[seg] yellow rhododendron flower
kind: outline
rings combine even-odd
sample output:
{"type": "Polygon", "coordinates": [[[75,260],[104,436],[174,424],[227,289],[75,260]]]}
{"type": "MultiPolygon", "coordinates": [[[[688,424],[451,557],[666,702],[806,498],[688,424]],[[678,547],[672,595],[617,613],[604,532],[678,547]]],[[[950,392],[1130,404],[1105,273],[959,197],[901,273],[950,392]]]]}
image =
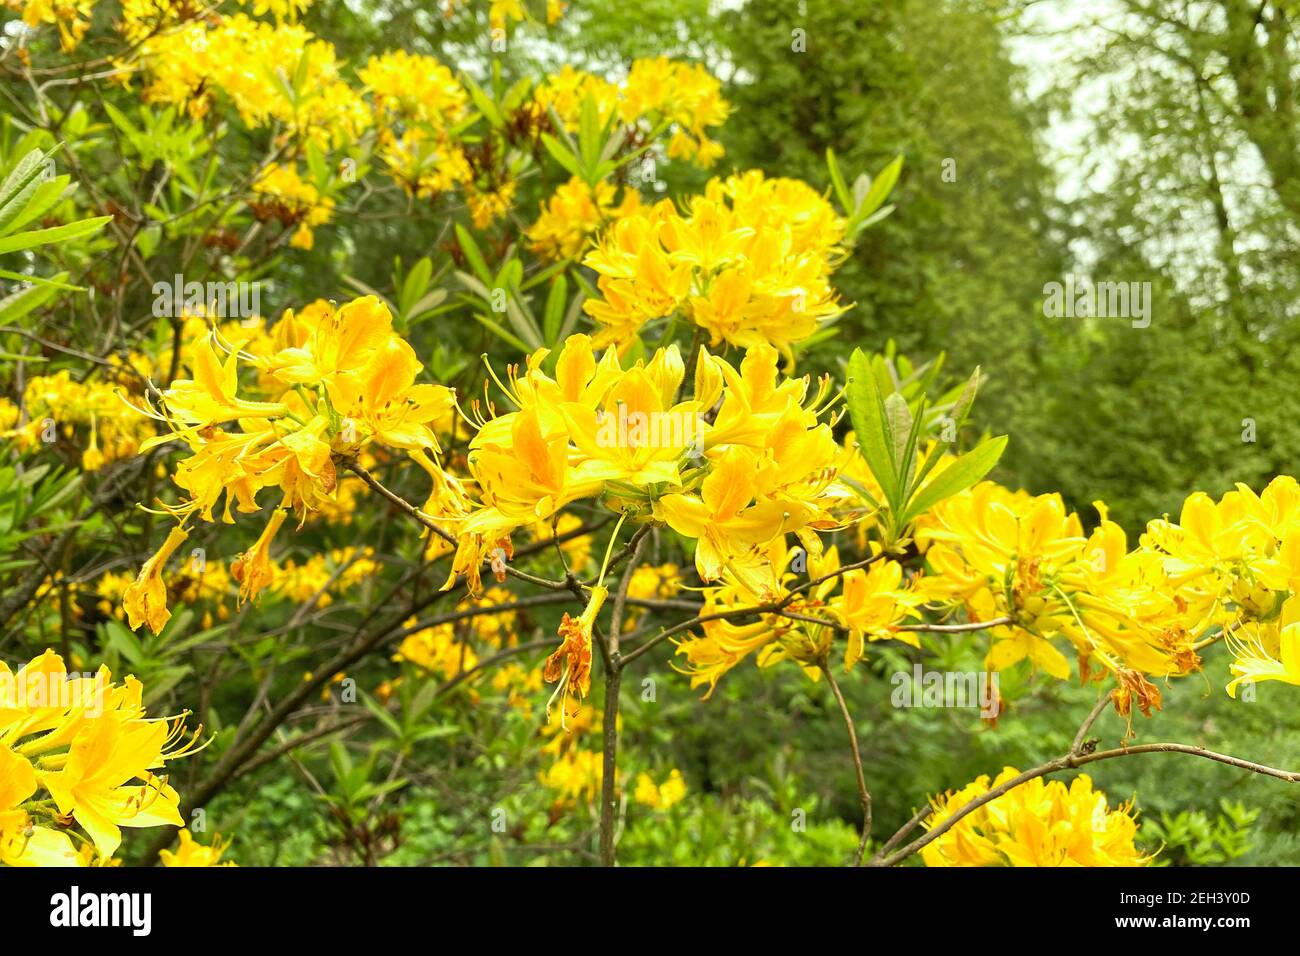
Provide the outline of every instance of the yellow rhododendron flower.
{"type": "Polygon", "coordinates": [[[216,866],[229,867],[238,865],[231,861],[222,861],[221,858],[229,846],[229,841],[222,842],[218,834],[209,846],[196,842],[188,828],[182,828],[179,833],[179,843],[175,850],[164,849],[159,852],[160,863],[165,867],[212,867],[216,866]]]}
{"type": "MultiPolygon", "coordinates": [[[[1039,777],[1016,787],[961,818],[952,828],[920,850],[926,866],[1143,866],[1152,861],[1135,847],[1137,824],[1127,805],[1111,810],[1104,793],[1094,790],[1087,774],[1079,774],[1068,787],[1059,781],[1045,782],[1039,777]]],[[[963,789],[934,800],[934,811],[922,824],[931,831],[969,803],[1020,773],[1009,766],[991,783],[985,774],[963,789]]]]}
{"type": "Polygon", "coordinates": [[[650,774],[644,772],[638,775],[633,797],[636,802],[653,809],[666,810],[678,803],[686,796],[687,786],[679,770],[673,768],[662,784],[656,784],[650,774]]]}
{"type": "Polygon", "coordinates": [[[108,863],[121,842],[121,829],[181,824],[177,793],[158,773],[172,760],[192,752],[197,733],[186,740],[182,720],[147,718],[140,683],[132,676],[117,685],[105,666],[93,675],[68,674],[61,656],[48,650],[14,673],[0,661],[0,861],[15,866],[75,866],[108,863]],[[83,853],[74,846],[71,836],[93,848],[83,853]]]}
{"type": "Polygon", "coordinates": [[[171,616],[167,606],[167,586],[162,577],[163,568],[176,550],[188,538],[188,532],[179,526],[171,530],[163,544],[153,556],[146,561],[135,580],[122,595],[122,602],[132,629],[137,628],[146,623],[155,635],[160,632],[171,616]]]}

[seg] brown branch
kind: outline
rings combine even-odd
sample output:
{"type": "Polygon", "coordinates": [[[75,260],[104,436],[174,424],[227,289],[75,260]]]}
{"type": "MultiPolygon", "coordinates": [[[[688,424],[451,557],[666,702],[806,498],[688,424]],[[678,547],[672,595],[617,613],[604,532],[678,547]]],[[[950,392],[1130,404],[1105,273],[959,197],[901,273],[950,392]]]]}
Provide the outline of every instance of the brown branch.
{"type": "Polygon", "coordinates": [[[599,839],[601,862],[603,866],[614,866],[616,861],[615,848],[615,828],[617,803],[616,788],[619,700],[623,662],[620,656],[620,642],[629,586],[636,570],[645,539],[643,534],[637,533],[629,542],[630,548],[628,561],[614,600],[609,634],[607,640],[607,663],[605,669],[605,696],[602,729],[603,739],[602,790],[599,839]]]}
{"type": "Polygon", "coordinates": [[[872,799],[867,785],[854,721],[828,661],[824,658],[820,665],[837,702],[847,730],[856,776],[863,817],[862,831],[855,859],[855,866],[861,866],[872,828],[872,799]]]}

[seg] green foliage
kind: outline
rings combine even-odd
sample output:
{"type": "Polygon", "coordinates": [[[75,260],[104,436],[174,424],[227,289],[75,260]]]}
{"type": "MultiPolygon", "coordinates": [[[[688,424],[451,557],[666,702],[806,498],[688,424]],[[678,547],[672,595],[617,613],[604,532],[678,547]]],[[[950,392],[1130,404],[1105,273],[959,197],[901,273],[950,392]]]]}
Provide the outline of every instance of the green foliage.
{"type": "MultiPolygon", "coordinates": [[[[938,445],[927,450],[922,444],[930,437],[923,429],[928,408],[924,391],[915,400],[919,406],[914,414],[910,399],[899,391],[891,391],[882,397],[881,380],[889,370],[879,355],[874,364],[860,349],[854,351],[849,361],[845,395],[859,449],[882,490],[886,501],[876,504],[884,514],[886,545],[899,542],[910,523],[940,502],[976,484],[995,466],[1006,445],[1006,436],[988,439],[956,458],[927,482],[942,457],[938,445]]],[[[952,405],[954,418],[948,420],[954,437],[965,421],[981,380],[977,368],[952,405]]]]}
{"type": "Polygon", "coordinates": [[[1257,809],[1249,809],[1242,804],[1224,799],[1219,801],[1220,811],[1213,819],[1202,810],[1182,811],[1176,814],[1161,813],[1159,820],[1147,819],[1142,826],[1143,842],[1159,851],[1157,865],[1185,865],[1204,866],[1229,864],[1247,855],[1253,846],[1250,832],[1261,812],[1257,809]]]}
{"type": "Polygon", "coordinates": [[[63,532],[75,524],[70,507],[81,484],[81,477],[74,472],[42,466],[21,469],[12,465],[0,465],[0,573],[31,567],[37,559],[27,554],[23,544],[40,535],[63,532]]]}

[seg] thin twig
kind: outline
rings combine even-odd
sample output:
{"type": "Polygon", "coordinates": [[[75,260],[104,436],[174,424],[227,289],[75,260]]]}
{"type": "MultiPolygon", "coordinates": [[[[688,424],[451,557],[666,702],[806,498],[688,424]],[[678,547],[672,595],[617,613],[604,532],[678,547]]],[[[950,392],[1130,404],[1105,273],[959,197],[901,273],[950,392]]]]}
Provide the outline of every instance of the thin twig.
{"type": "Polygon", "coordinates": [[[854,721],[828,661],[823,659],[820,666],[839,706],[848,734],[856,775],[863,816],[862,832],[855,859],[855,866],[861,866],[872,828],[872,799],[867,785],[854,721]]]}
{"type": "Polygon", "coordinates": [[[605,697],[602,730],[603,737],[602,792],[600,823],[600,851],[602,866],[615,866],[615,833],[617,802],[616,791],[619,697],[623,664],[620,655],[620,642],[629,586],[636,570],[645,539],[644,535],[636,535],[629,543],[631,547],[627,564],[614,599],[609,634],[607,640],[607,665],[605,669],[605,697]]]}

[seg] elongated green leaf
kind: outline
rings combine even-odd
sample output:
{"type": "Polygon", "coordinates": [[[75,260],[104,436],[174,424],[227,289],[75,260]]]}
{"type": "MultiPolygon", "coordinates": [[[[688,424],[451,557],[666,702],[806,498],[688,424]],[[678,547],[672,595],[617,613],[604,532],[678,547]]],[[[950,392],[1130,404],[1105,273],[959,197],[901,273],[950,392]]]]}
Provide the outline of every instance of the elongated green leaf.
{"type": "Polygon", "coordinates": [[[0,239],[0,255],[54,242],[68,241],[97,231],[113,217],[104,215],[55,227],[21,233],[0,239]]]}
{"type": "Polygon", "coordinates": [[[392,312],[396,313],[400,311],[389,299],[373,287],[350,275],[344,274],[341,277],[345,283],[360,291],[364,295],[372,295],[382,302],[392,312]]]}
{"type": "Polygon", "coordinates": [[[906,462],[909,438],[913,431],[914,420],[906,400],[899,392],[893,392],[885,398],[884,406],[893,460],[900,468],[906,462]]]}
{"type": "Polygon", "coordinates": [[[952,410],[951,417],[958,427],[963,424],[977,394],[981,381],[981,368],[977,366],[963,389],[952,410]]]}
{"type": "Polygon", "coordinates": [[[0,279],[23,283],[30,283],[36,285],[48,285],[66,291],[84,291],[85,287],[70,284],[51,278],[12,272],[8,270],[0,269],[0,279]]]}
{"type": "Polygon", "coordinates": [[[69,274],[65,272],[60,272],[48,283],[34,283],[23,287],[0,300],[0,324],[12,325],[19,319],[53,299],[61,289],[68,287],[63,283],[69,274]]]}
{"type": "Polygon", "coordinates": [[[483,314],[475,312],[474,318],[499,337],[522,352],[531,352],[529,345],[483,314]]]}
{"type": "Polygon", "coordinates": [[[598,163],[602,145],[601,130],[598,108],[592,96],[588,94],[583,101],[580,114],[579,139],[579,148],[582,176],[589,185],[594,185],[595,170],[598,163]]]}
{"type": "Polygon", "coordinates": [[[856,216],[867,216],[877,211],[892,191],[900,175],[903,163],[903,156],[898,156],[885,167],[876,177],[862,200],[855,211],[856,216]]]}
{"type": "Polygon", "coordinates": [[[502,112],[476,81],[465,73],[461,75],[469,91],[474,105],[485,118],[492,127],[499,129],[504,127],[506,122],[502,112]]]}
{"type": "Polygon", "coordinates": [[[400,310],[403,316],[407,316],[411,313],[414,306],[424,295],[432,276],[432,260],[428,257],[423,257],[414,264],[406,275],[401,285],[399,297],[400,310]]]}
{"type": "Polygon", "coordinates": [[[525,301],[514,288],[506,288],[506,314],[511,325],[528,344],[530,351],[544,346],[543,334],[525,301]]]}
{"type": "Polygon", "coordinates": [[[999,436],[985,441],[970,452],[962,456],[942,471],[909,502],[904,520],[911,521],[923,514],[940,502],[972,486],[985,477],[1001,457],[1007,443],[1007,436],[999,436]]]}
{"type": "Polygon", "coordinates": [[[582,166],[576,155],[552,136],[548,134],[542,134],[542,141],[549,154],[567,171],[572,175],[584,179],[582,166]]]}
{"type": "Polygon", "coordinates": [[[130,663],[136,665],[142,661],[145,655],[143,647],[134,633],[118,621],[110,619],[104,622],[104,635],[108,643],[130,663]]]}
{"type": "Polygon", "coordinates": [[[583,313],[582,306],[587,297],[579,291],[571,301],[563,323],[557,338],[558,342],[564,342],[575,331],[579,319],[583,313]]]}
{"type": "Polygon", "coordinates": [[[859,349],[855,349],[848,363],[848,382],[846,388],[846,401],[858,445],[867,464],[891,505],[895,503],[898,487],[883,405],[875,375],[865,354],[859,349]]]}
{"type": "Polygon", "coordinates": [[[22,206],[17,198],[44,174],[46,155],[39,149],[28,153],[18,162],[0,187],[0,222],[4,219],[5,211],[12,205],[22,206]]]}
{"type": "Polygon", "coordinates": [[[920,452],[920,444],[923,424],[926,418],[927,404],[926,398],[922,394],[914,417],[906,400],[902,404],[907,408],[911,426],[906,439],[903,456],[899,460],[898,470],[903,497],[910,496],[916,486],[914,481],[920,452]]]}
{"type": "Polygon", "coordinates": [[[473,272],[485,286],[490,286],[493,281],[491,272],[472,235],[461,225],[457,222],[455,229],[459,244],[464,255],[473,272]]]}
{"type": "Polygon", "coordinates": [[[566,259],[553,264],[543,269],[527,279],[520,284],[521,291],[526,291],[549,280],[558,273],[564,272],[569,267],[571,260],[566,259]]]}
{"type": "Polygon", "coordinates": [[[557,275],[551,285],[544,309],[543,324],[544,337],[547,344],[553,346],[559,344],[559,334],[567,301],[568,282],[566,276],[562,273],[557,275]]]}
{"type": "Polygon", "coordinates": [[[68,187],[70,176],[60,176],[50,180],[37,181],[24,206],[11,221],[0,223],[0,235],[6,235],[16,232],[43,215],[61,199],[68,187]]]}
{"type": "Polygon", "coordinates": [[[835,157],[833,149],[828,147],[826,151],[826,161],[832,185],[843,210],[848,214],[854,212],[854,206],[852,198],[835,157]]]}
{"type": "Polygon", "coordinates": [[[29,221],[52,205],[68,182],[66,176],[60,185],[55,187],[54,199],[50,199],[47,187],[52,181],[43,178],[38,170],[37,175],[29,180],[0,207],[0,235],[6,235],[19,229],[23,223],[29,221]],[[43,206],[33,209],[39,202],[43,202],[43,206]]]}

